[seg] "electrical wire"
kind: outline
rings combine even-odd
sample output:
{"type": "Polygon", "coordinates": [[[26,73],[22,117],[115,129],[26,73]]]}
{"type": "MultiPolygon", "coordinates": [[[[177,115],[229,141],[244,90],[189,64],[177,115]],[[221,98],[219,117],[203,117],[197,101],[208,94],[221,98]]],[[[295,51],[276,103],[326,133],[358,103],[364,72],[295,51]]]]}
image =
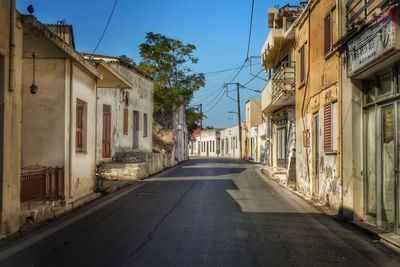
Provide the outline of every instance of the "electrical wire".
{"type": "Polygon", "coordinates": [[[250,58],[249,57],[250,48],[252,32],[252,28],[254,12],[254,0],[252,0],[251,12],[251,16],[249,29],[249,33],[247,49],[246,59],[250,58]]]}
{"type": "Polygon", "coordinates": [[[218,100],[211,108],[204,112],[207,113],[214,109],[218,104],[221,100],[224,95],[223,93],[220,98],[218,100]]]}
{"type": "Polygon", "coordinates": [[[90,57],[93,57],[94,54],[98,48],[102,41],[105,34],[110,23],[112,17],[114,13],[115,9],[117,5],[118,0],[115,0],[114,4],[109,17],[105,27],[99,40],[97,44],[90,57]]]}

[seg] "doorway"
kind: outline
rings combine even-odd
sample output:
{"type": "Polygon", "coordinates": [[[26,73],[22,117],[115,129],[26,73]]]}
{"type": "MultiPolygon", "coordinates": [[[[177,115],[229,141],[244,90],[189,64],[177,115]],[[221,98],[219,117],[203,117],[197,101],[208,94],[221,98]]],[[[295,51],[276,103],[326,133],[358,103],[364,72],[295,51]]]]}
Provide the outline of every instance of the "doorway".
{"type": "Polygon", "coordinates": [[[364,113],[366,129],[365,132],[365,161],[366,165],[365,184],[366,205],[365,206],[367,219],[380,227],[392,232],[400,233],[400,190],[399,179],[400,157],[400,102],[393,102],[391,103],[367,108],[364,113]]]}
{"type": "Polygon", "coordinates": [[[286,126],[281,127],[283,126],[277,128],[277,145],[276,149],[277,157],[277,166],[280,167],[286,167],[286,126]]]}
{"type": "Polygon", "coordinates": [[[138,149],[139,147],[139,112],[137,111],[133,111],[133,149],[138,149]]]}
{"type": "Polygon", "coordinates": [[[111,158],[111,106],[107,105],[103,105],[103,129],[102,148],[102,157],[105,158],[111,158]]]}

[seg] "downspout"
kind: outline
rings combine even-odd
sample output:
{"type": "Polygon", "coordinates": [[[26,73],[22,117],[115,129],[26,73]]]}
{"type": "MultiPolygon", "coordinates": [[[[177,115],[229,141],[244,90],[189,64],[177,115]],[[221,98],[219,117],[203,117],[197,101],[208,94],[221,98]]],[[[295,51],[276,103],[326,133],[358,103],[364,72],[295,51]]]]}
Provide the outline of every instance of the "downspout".
{"type": "MultiPolygon", "coordinates": [[[[343,116],[342,112],[343,106],[343,96],[342,92],[343,88],[342,74],[341,59],[341,54],[339,54],[338,71],[338,83],[339,87],[338,91],[339,97],[338,95],[339,103],[339,141],[339,171],[341,183],[342,190],[341,194],[341,198],[339,212],[339,217],[343,218],[344,198],[343,193],[344,183],[343,172],[344,174],[343,167],[343,127],[342,123],[343,116]]],[[[340,39],[342,36],[342,5],[340,0],[336,0],[337,16],[338,38],[340,39]]]]}
{"type": "Polygon", "coordinates": [[[14,91],[15,83],[14,79],[15,71],[15,32],[16,14],[15,9],[16,11],[16,0],[11,0],[10,7],[10,30],[9,28],[10,34],[9,55],[9,88],[8,88],[10,92],[14,91]]]}
{"type": "Polygon", "coordinates": [[[72,132],[73,126],[73,77],[73,64],[71,60],[70,61],[70,90],[69,98],[70,110],[69,125],[70,125],[69,129],[70,133],[69,138],[69,173],[69,199],[72,199],[72,162],[71,164],[73,147],[72,141],[73,131],[72,132]]]}

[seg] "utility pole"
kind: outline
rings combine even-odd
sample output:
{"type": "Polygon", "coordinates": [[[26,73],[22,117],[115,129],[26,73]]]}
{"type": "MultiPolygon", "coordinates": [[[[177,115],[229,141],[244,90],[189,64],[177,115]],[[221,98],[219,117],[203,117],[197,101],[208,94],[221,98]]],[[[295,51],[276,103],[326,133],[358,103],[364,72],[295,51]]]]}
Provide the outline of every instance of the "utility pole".
{"type": "Polygon", "coordinates": [[[242,128],[241,121],[240,102],[240,87],[241,87],[240,83],[226,83],[225,86],[227,89],[227,96],[233,100],[237,102],[237,113],[238,119],[239,137],[239,149],[240,159],[242,159],[242,128]],[[229,85],[236,85],[237,94],[237,98],[235,99],[229,96],[228,93],[228,89],[229,85]]]}
{"type": "Polygon", "coordinates": [[[202,108],[202,104],[199,104],[201,119],[200,124],[200,128],[202,131],[203,127],[203,125],[202,127],[203,123],[203,115],[202,108]]]}

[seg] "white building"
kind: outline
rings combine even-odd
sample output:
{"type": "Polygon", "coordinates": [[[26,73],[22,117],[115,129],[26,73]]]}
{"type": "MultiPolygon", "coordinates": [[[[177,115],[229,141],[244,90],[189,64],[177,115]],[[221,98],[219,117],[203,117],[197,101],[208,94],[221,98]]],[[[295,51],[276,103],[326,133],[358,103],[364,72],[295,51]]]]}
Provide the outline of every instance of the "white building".
{"type": "Polygon", "coordinates": [[[237,126],[229,128],[223,130],[222,129],[220,133],[221,147],[221,156],[226,157],[235,158],[240,159],[239,128],[240,127],[237,126]]]}
{"type": "Polygon", "coordinates": [[[204,130],[202,131],[200,136],[197,137],[197,142],[200,148],[200,151],[199,156],[208,157],[216,157],[220,156],[220,130],[218,129],[207,129],[209,130],[204,130]]]}
{"type": "Polygon", "coordinates": [[[112,74],[121,80],[119,88],[111,88],[105,83],[98,89],[97,96],[97,130],[96,163],[111,161],[115,153],[135,151],[148,152],[152,152],[152,131],[154,103],[153,100],[153,91],[154,83],[152,79],[135,66],[124,61],[117,57],[85,54],[85,57],[90,59],[96,62],[97,69],[106,74],[112,74]]]}
{"type": "Polygon", "coordinates": [[[21,201],[61,200],[69,206],[94,192],[96,185],[96,177],[95,173],[96,165],[95,153],[96,149],[96,96],[97,86],[103,86],[104,82],[110,87],[115,87],[124,82],[110,73],[102,73],[89,63],[75,50],[71,25],[43,25],[34,16],[23,16],[23,56],[22,107],[21,201]],[[46,186],[45,190],[41,190],[42,183],[46,186]],[[35,89],[34,83],[37,87],[37,93],[35,89]]]}

